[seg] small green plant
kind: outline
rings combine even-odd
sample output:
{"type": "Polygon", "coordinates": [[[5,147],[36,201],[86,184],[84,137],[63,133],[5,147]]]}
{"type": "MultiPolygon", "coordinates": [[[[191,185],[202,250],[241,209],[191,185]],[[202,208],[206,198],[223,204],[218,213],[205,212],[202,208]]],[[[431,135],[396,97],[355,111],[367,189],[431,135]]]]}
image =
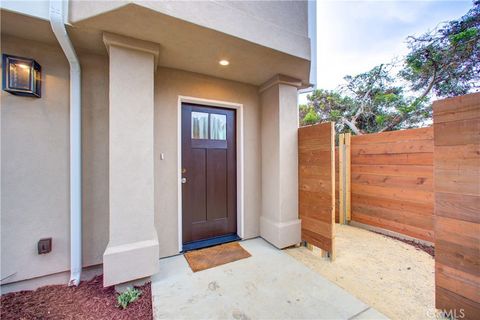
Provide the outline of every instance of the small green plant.
{"type": "Polygon", "coordinates": [[[117,302],[119,307],[123,309],[127,309],[125,308],[131,303],[137,300],[141,295],[141,291],[135,288],[130,288],[125,291],[117,296],[117,302]]]}

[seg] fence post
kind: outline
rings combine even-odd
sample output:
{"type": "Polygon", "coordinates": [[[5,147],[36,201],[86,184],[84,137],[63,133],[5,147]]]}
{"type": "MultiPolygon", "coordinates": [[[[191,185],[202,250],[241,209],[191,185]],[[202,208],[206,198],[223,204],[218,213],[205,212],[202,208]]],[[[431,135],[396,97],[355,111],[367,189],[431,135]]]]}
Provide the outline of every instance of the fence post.
{"type": "Polygon", "coordinates": [[[338,151],[339,159],[338,158],[339,171],[339,223],[344,224],[346,223],[345,218],[345,196],[344,198],[345,190],[345,179],[344,174],[345,172],[344,168],[345,164],[345,148],[344,150],[345,142],[345,134],[340,134],[339,137],[338,151]]]}
{"type": "Polygon", "coordinates": [[[351,142],[351,136],[350,132],[345,134],[339,134],[339,145],[338,149],[339,153],[339,222],[343,224],[348,224],[351,219],[351,194],[350,190],[351,172],[350,168],[351,156],[350,148],[351,142]]]}
{"type": "Polygon", "coordinates": [[[346,133],[345,136],[345,145],[344,143],[345,149],[344,153],[345,155],[345,189],[344,187],[345,193],[345,210],[346,222],[349,223],[351,219],[351,133],[346,133]]]}

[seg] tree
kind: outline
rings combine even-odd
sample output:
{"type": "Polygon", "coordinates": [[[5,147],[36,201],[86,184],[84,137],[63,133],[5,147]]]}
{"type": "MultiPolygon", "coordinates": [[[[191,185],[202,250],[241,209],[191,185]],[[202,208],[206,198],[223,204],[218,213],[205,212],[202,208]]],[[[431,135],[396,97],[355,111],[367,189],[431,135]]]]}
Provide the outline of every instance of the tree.
{"type": "Polygon", "coordinates": [[[401,60],[400,71],[394,72],[398,65],[394,63],[380,65],[367,72],[354,76],[345,76],[346,84],[335,90],[315,90],[308,98],[308,104],[300,107],[301,124],[305,125],[323,121],[335,121],[337,132],[352,132],[358,135],[366,133],[377,132],[424,126],[431,118],[431,97],[447,97],[460,95],[479,89],[480,83],[480,0],[476,0],[468,13],[459,19],[451,21],[419,37],[411,36],[407,38],[409,53],[401,60]]]}
{"type": "Polygon", "coordinates": [[[418,100],[405,94],[403,87],[396,84],[395,78],[391,76],[392,65],[380,65],[367,72],[354,76],[345,76],[346,85],[337,90],[315,90],[308,98],[308,104],[300,107],[300,116],[304,125],[325,121],[336,121],[336,132],[352,132],[358,135],[366,133],[384,131],[394,120],[400,114],[411,114],[409,118],[402,122],[402,127],[416,127],[422,124],[431,113],[427,99],[418,100]],[[413,105],[417,115],[410,111],[413,105]]]}

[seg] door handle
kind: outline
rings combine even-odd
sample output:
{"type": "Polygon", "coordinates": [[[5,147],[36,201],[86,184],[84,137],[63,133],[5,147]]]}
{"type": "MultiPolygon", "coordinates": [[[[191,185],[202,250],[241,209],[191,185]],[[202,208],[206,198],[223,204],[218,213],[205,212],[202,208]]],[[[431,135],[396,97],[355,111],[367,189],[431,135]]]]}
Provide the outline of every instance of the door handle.
{"type": "Polygon", "coordinates": [[[187,180],[186,178],[182,178],[181,181],[182,184],[184,184],[188,181],[187,180]]]}

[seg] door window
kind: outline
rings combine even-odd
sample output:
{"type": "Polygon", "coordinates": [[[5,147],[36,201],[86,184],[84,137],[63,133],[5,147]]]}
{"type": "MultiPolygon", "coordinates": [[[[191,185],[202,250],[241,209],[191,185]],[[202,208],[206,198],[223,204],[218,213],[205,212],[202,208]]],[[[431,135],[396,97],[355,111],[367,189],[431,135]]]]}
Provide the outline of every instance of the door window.
{"type": "Polygon", "coordinates": [[[208,139],[208,113],[200,112],[192,112],[191,115],[191,133],[192,139],[208,139]]]}
{"type": "Polygon", "coordinates": [[[227,136],[227,132],[226,123],[227,122],[226,115],[202,112],[191,112],[191,138],[201,140],[221,140],[226,141],[227,136]]]}
{"type": "Polygon", "coordinates": [[[226,117],[225,115],[217,114],[211,114],[210,117],[210,138],[213,140],[226,140],[226,117]]]}

